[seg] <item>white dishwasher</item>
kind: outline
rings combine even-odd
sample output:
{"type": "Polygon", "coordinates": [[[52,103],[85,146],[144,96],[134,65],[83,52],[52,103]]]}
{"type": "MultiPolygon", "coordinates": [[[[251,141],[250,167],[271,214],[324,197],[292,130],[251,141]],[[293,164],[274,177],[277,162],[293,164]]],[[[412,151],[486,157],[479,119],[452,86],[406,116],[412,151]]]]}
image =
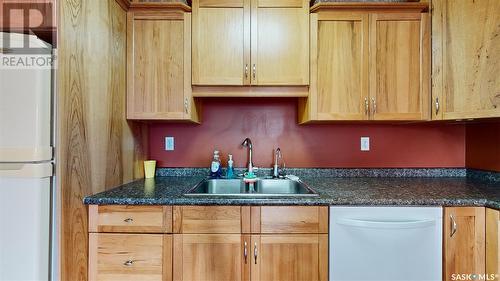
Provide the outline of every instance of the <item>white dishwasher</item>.
{"type": "Polygon", "coordinates": [[[353,280],[364,281],[380,280],[387,281],[395,280],[399,281],[410,280],[427,281],[442,280],[442,207],[346,207],[330,207],[329,257],[330,281],[349,281],[353,280]]]}

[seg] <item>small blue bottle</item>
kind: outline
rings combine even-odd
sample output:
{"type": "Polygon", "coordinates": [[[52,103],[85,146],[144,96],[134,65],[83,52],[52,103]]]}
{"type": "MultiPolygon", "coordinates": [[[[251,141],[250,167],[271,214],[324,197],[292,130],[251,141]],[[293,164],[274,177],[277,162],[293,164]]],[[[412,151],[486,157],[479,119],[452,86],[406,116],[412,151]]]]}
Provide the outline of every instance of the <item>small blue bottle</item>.
{"type": "Polygon", "coordinates": [[[214,179],[218,179],[221,178],[222,174],[222,168],[219,155],[219,151],[215,150],[214,152],[213,159],[211,163],[210,172],[210,178],[214,179]]]}
{"type": "Polygon", "coordinates": [[[234,169],[233,165],[234,161],[233,162],[232,156],[230,153],[228,156],[228,164],[226,176],[227,179],[233,179],[234,177],[234,169]]]}

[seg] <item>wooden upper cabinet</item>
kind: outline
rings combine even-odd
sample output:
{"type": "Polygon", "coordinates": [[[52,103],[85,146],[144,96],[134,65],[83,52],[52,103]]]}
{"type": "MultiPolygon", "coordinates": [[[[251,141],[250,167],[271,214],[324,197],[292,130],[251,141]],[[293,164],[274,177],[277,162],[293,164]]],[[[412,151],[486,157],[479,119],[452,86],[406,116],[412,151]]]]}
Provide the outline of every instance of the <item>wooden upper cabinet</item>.
{"type": "Polygon", "coordinates": [[[262,85],[266,86],[279,85],[309,85],[309,0],[283,0],[279,1],[257,0],[252,0],[252,19],[251,24],[252,28],[251,37],[252,85],[262,85]]]}
{"type": "Polygon", "coordinates": [[[293,86],[309,84],[309,4],[307,0],[283,0],[279,1],[255,0],[226,1],[222,0],[193,0],[193,46],[192,53],[193,61],[192,75],[193,79],[192,84],[198,86],[232,86],[251,85],[274,86],[293,86]]]}
{"type": "Polygon", "coordinates": [[[142,120],[187,120],[198,121],[197,113],[191,93],[191,14],[180,11],[128,11],[127,36],[127,118],[142,120]]]}
{"type": "Polygon", "coordinates": [[[430,81],[430,60],[429,21],[426,14],[416,13],[377,13],[371,15],[370,30],[370,104],[374,120],[424,120],[429,119],[430,81]]]}
{"type": "Polygon", "coordinates": [[[306,280],[311,281],[328,281],[328,234],[291,234],[289,235],[251,235],[252,254],[251,269],[251,281],[273,280],[300,281],[306,280]]]}
{"type": "Polygon", "coordinates": [[[393,3],[383,6],[374,3],[358,4],[321,3],[315,6],[310,17],[310,56],[311,76],[309,98],[299,99],[299,122],[324,121],[391,120],[426,120],[430,118],[430,32],[429,28],[430,20],[428,13],[424,13],[428,3],[404,4],[393,3]]]}
{"type": "Polygon", "coordinates": [[[444,214],[444,270],[444,280],[452,280],[452,274],[484,274],[485,270],[485,207],[446,207],[444,214]]]}
{"type": "Polygon", "coordinates": [[[368,13],[329,13],[327,14],[311,14],[310,24],[311,32],[311,54],[310,58],[311,72],[310,90],[308,103],[311,108],[309,118],[316,120],[363,120],[369,118],[369,113],[365,106],[369,99],[368,86],[368,13]]]}
{"type": "Polygon", "coordinates": [[[433,56],[433,86],[432,91],[433,119],[451,119],[500,117],[500,79],[498,74],[500,66],[500,38],[499,34],[500,8],[500,1],[492,0],[460,1],[450,0],[433,1],[432,32],[433,56]]]}
{"type": "Polygon", "coordinates": [[[486,208],[485,221],[486,219],[486,258],[485,262],[486,266],[486,274],[491,274],[495,275],[500,273],[500,255],[499,257],[500,249],[500,227],[500,212],[497,210],[486,208]]]}
{"type": "Polygon", "coordinates": [[[211,0],[193,0],[193,27],[192,42],[193,46],[192,53],[192,85],[244,85],[249,84],[250,66],[250,40],[249,36],[250,26],[250,0],[223,1],[211,0]]]}

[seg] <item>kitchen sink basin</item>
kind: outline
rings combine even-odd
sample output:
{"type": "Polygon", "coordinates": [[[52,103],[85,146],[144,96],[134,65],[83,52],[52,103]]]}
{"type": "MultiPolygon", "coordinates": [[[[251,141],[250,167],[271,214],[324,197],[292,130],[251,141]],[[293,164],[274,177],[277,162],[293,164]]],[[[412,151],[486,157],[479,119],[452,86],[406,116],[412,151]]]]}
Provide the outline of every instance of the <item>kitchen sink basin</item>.
{"type": "Polygon", "coordinates": [[[253,184],[247,184],[241,179],[205,179],[188,191],[185,195],[190,196],[218,196],[241,197],[299,197],[317,196],[319,195],[301,181],[297,180],[283,179],[259,179],[253,184]]]}

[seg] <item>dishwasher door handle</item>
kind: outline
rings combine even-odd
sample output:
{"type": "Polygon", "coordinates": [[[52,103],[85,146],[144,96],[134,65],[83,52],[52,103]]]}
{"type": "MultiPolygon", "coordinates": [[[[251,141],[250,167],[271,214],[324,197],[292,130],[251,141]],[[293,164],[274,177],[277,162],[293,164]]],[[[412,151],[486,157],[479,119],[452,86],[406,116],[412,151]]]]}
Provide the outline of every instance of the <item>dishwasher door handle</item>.
{"type": "Polygon", "coordinates": [[[337,224],[347,226],[365,228],[393,229],[421,228],[432,226],[436,225],[436,220],[419,220],[397,221],[386,221],[366,220],[352,219],[342,218],[337,221],[337,224]]]}

